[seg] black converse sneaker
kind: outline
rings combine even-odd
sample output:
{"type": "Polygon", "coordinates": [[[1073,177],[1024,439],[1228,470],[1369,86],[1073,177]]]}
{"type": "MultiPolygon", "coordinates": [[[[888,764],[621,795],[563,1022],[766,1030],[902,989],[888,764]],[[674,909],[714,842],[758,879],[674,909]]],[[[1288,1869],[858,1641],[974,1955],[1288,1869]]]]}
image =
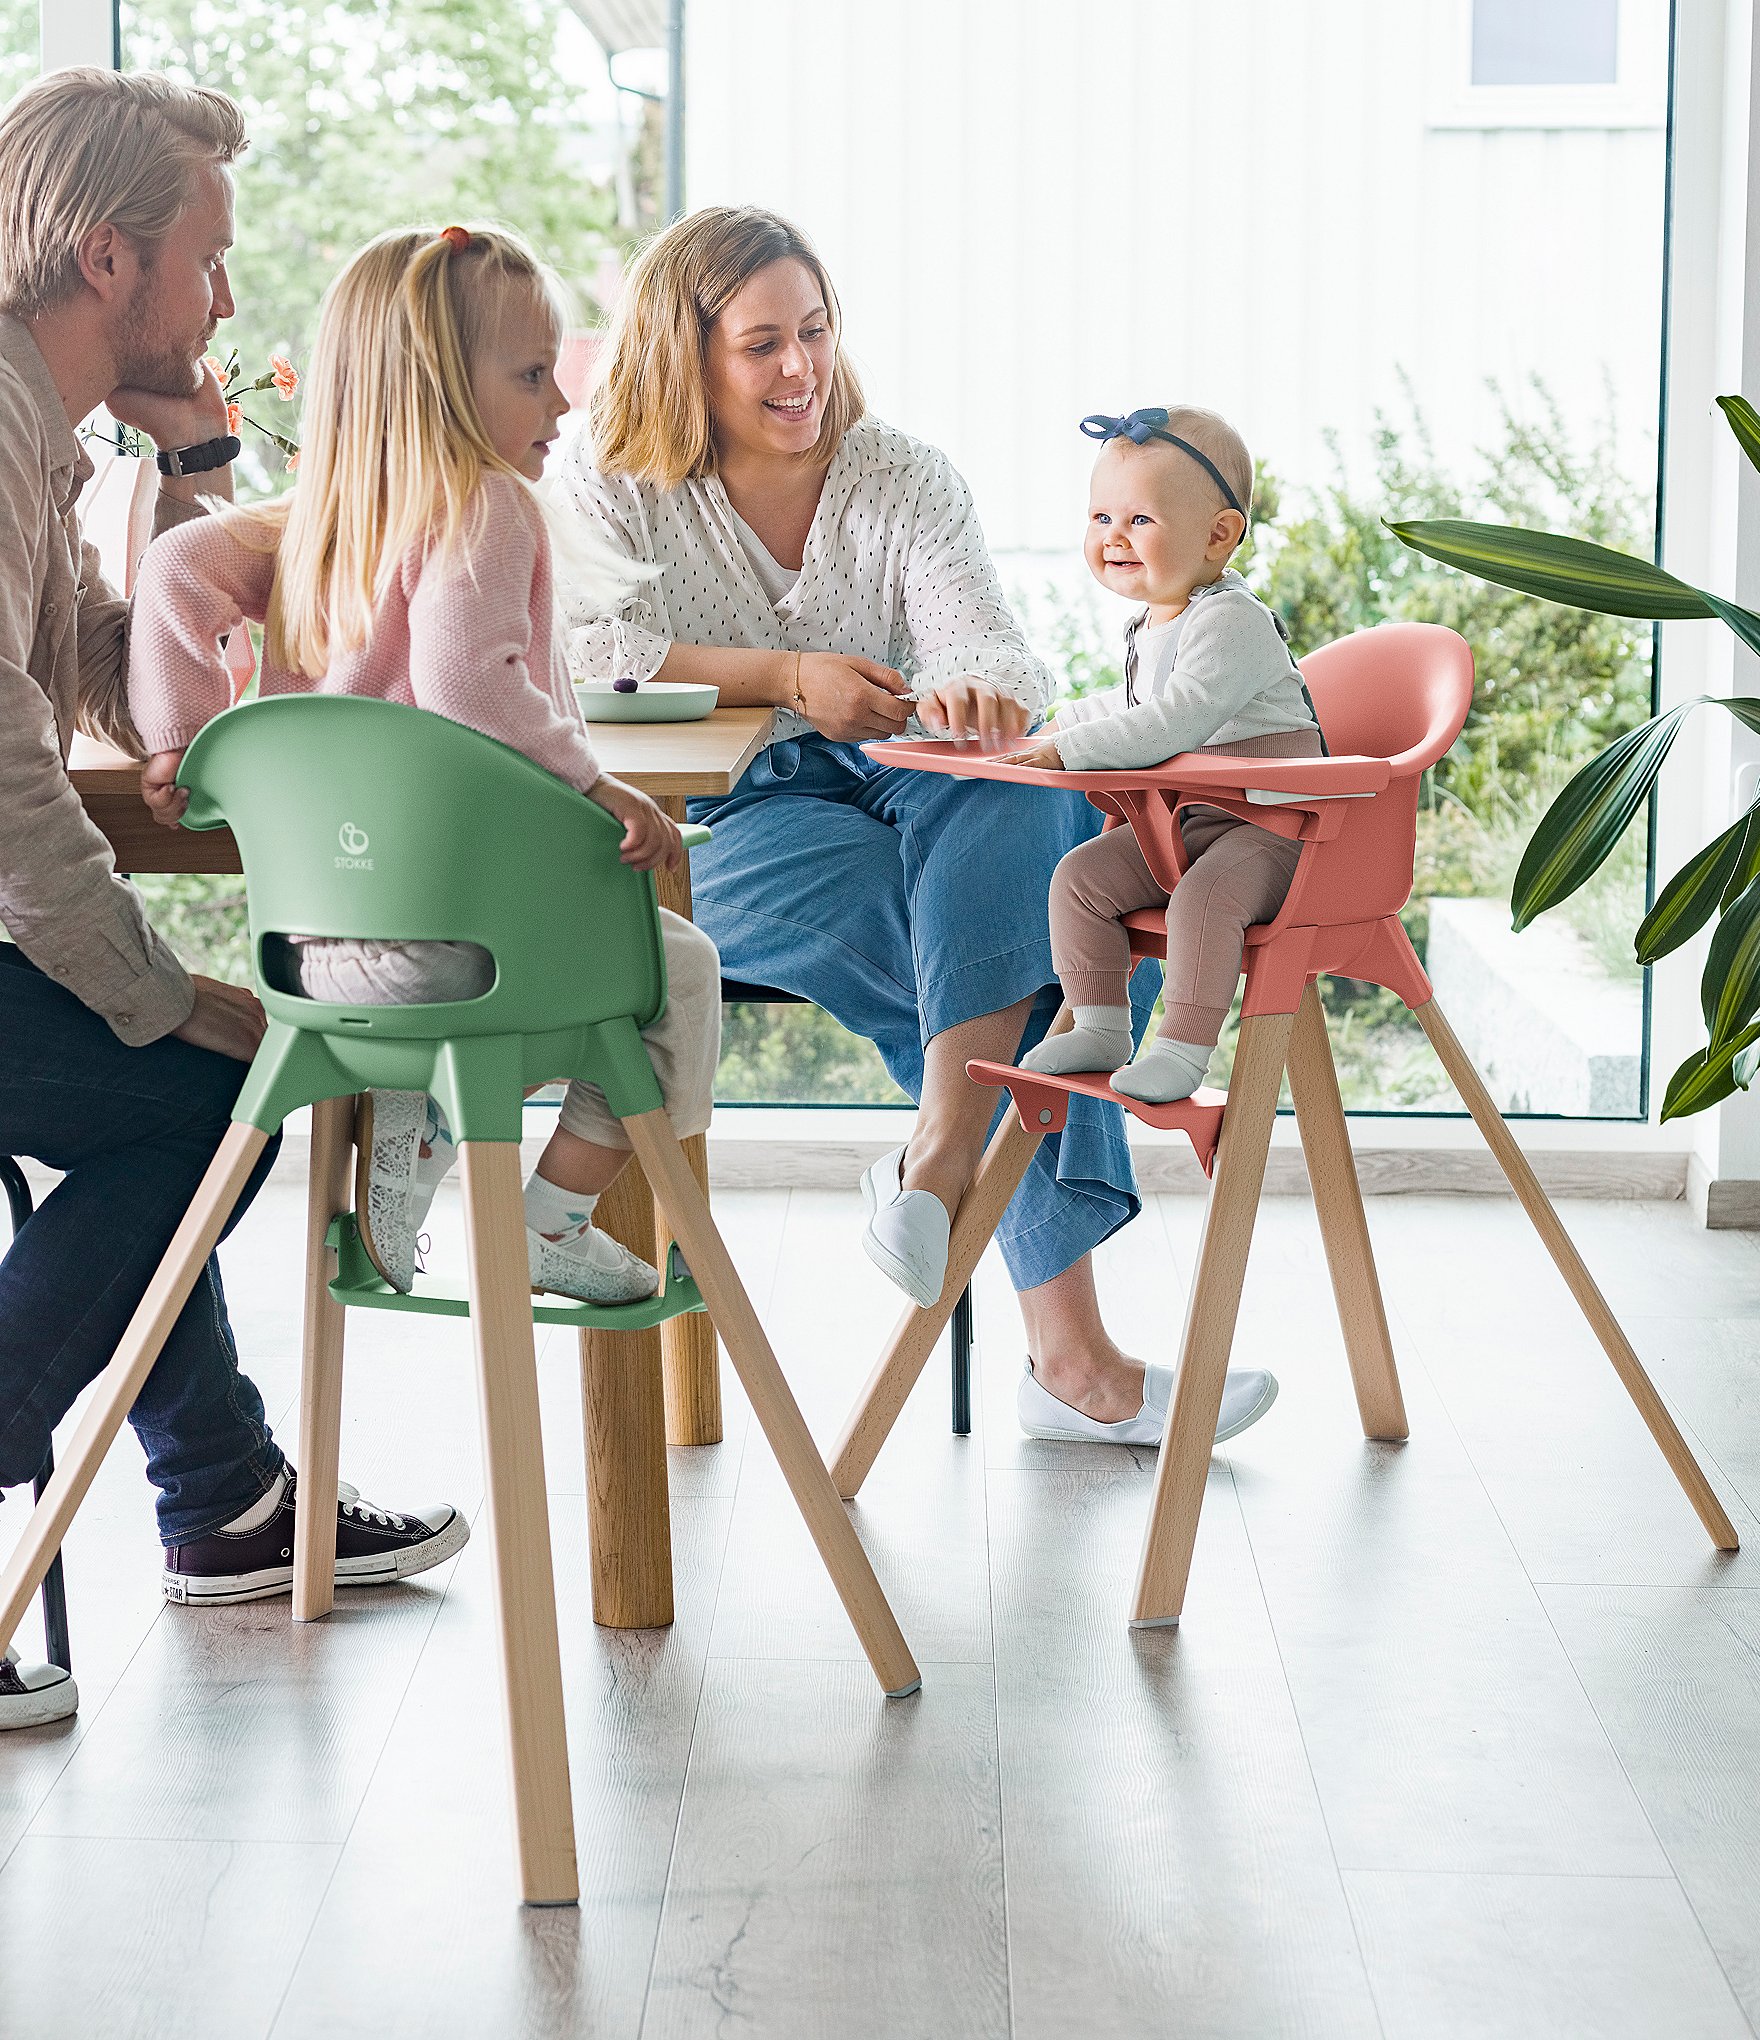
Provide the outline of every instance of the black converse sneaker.
{"type": "MultiPolygon", "coordinates": [[[[231,1604],[275,1596],[292,1590],[297,1476],[289,1467],[279,1507],[265,1524],[243,1531],[221,1529],[184,1544],[166,1547],[162,1583],[166,1599],[179,1603],[231,1604]]],[[[362,1500],[357,1489],[345,1483],[339,1485],[335,1582],[338,1587],[387,1583],[420,1573],[454,1556],[469,1539],[469,1523],[448,1504],[415,1513],[390,1512],[362,1500]]]]}
{"type": "Polygon", "coordinates": [[[17,1651],[9,1646],[0,1657],[0,1730],[40,1726],[67,1718],[78,1709],[78,1688],[70,1673],[58,1665],[21,1663],[17,1651]]]}

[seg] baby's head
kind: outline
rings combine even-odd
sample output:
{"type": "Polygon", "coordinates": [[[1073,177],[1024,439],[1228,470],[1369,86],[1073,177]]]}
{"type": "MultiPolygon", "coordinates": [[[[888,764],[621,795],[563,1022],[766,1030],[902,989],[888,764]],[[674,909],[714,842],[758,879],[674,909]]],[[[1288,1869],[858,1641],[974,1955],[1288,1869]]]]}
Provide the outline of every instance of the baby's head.
{"type": "Polygon", "coordinates": [[[1128,419],[1090,418],[1083,428],[1106,440],[1094,466],[1084,553],[1091,571],[1103,586],[1136,602],[1180,606],[1195,588],[1218,578],[1245,535],[1252,494],[1253,464],[1241,435],[1216,412],[1193,406],[1133,412],[1128,419]]]}

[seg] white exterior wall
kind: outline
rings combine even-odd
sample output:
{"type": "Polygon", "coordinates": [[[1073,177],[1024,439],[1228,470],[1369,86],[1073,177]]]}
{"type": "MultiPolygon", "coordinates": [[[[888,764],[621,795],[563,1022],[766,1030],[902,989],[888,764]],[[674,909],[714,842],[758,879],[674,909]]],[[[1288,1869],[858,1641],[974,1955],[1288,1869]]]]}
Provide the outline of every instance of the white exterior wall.
{"type": "Polygon", "coordinates": [[[1644,43],[1646,86],[1620,115],[1648,126],[1475,129],[1460,125],[1461,0],[1230,0],[1223,6],[1149,0],[1117,13],[1073,0],[691,0],[688,203],[767,203],[804,225],[828,259],[875,409],[946,448],[972,481],[994,547],[1066,549],[1078,542],[1089,453],[1074,428],[1083,413],[1186,398],[1222,408],[1286,480],[1324,480],[1328,427],[1359,463],[1376,406],[1399,406],[1399,371],[1411,375],[1445,459],[1461,461],[1493,423],[1487,375],[1514,386],[1536,371],[1585,426],[1602,417],[1611,381],[1624,461],[1640,480],[1653,474],[1658,390],[1666,0],[1623,0],[1629,33],[1644,43]]]}

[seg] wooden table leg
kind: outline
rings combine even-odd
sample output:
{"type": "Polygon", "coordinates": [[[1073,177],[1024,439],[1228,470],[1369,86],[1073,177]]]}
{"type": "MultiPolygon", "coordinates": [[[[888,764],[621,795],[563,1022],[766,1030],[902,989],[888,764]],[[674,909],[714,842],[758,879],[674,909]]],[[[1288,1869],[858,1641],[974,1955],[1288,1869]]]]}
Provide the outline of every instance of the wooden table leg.
{"type": "MultiPolygon", "coordinates": [[[[672,1319],[662,1327],[667,1441],[676,1445],[708,1445],[722,1441],[723,1423],[715,1327],[707,1313],[691,1313],[672,1319]]],[[[678,870],[657,873],[659,905],[687,919],[693,918],[688,861],[678,870]]],[[[691,1169],[706,1197],[709,1189],[706,1141],[699,1135],[681,1142],[691,1169]]],[[[685,819],[685,798],[665,795],[659,802],[672,818],[682,824],[685,819]]],[[[672,1238],[663,1213],[656,1214],[658,1252],[663,1255],[672,1238]]]]}
{"type": "MultiPolygon", "coordinates": [[[[594,1618],[601,1625],[619,1628],[656,1627],[671,1623],[674,1613],[660,1329],[618,1332],[582,1330],[579,1339],[594,1618]]],[[[654,1259],[655,1205],[644,1173],[633,1159],[595,1210],[595,1222],[643,1258],[654,1259]]]]}
{"type": "Polygon", "coordinates": [[[319,1101],[312,1109],[299,1436],[299,1475],[291,1617],[300,1622],[324,1619],[333,1608],[339,1451],[346,1310],[328,1294],[337,1256],[325,1241],[333,1217],[347,1208],[356,1098],[345,1096],[319,1101]]]}

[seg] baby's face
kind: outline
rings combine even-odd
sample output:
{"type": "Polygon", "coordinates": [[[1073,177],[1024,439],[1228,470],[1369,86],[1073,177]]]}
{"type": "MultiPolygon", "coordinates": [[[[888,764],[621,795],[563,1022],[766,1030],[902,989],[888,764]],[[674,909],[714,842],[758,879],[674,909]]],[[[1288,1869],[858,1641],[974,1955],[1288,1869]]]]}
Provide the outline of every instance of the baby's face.
{"type": "Polygon", "coordinates": [[[1216,489],[1202,469],[1179,449],[1153,443],[1142,447],[1115,439],[1101,451],[1093,471],[1084,553],[1091,572],[1107,589],[1138,603],[1182,603],[1196,585],[1213,579],[1238,540],[1239,517],[1220,506],[1216,489]]]}

